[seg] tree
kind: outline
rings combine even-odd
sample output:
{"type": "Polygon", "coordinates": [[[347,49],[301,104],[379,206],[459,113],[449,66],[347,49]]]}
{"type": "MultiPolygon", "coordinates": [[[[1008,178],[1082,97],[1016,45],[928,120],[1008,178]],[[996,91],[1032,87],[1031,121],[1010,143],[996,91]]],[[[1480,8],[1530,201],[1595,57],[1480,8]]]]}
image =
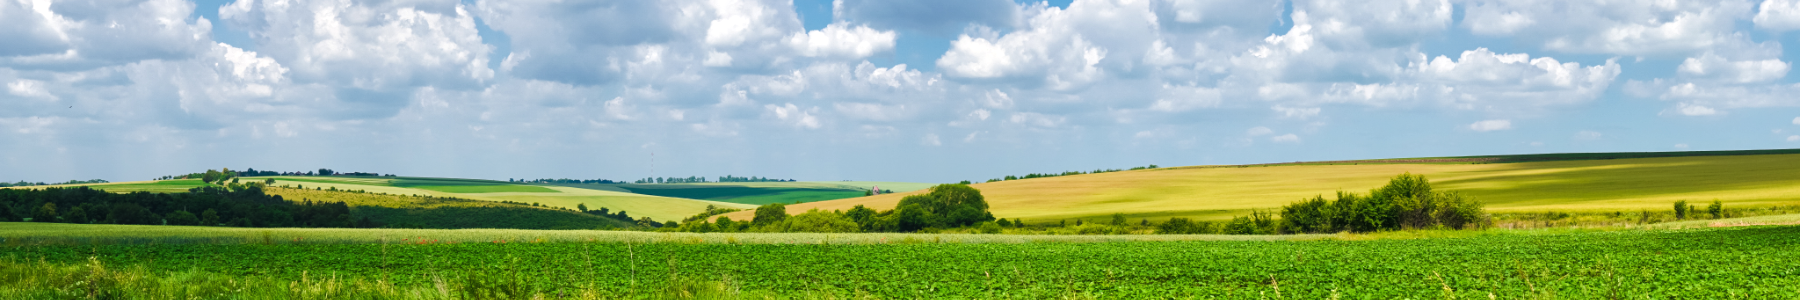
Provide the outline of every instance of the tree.
{"type": "Polygon", "coordinates": [[[875,230],[872,226],[878,212],[863,205],[857,205],[844,213],[844,215],[860,226],[864,231],[871,231],[875,230]]]}
{"type": "Polygon", "coordinates": [[[85,223],[89,223],[89,221],[85,211],[81,206],[74,206],[63,215],[63,222],[82,224],[85,223]]]}
{"type": "Polygon", "coordinates": [[[273,178],[268,178],[263,182],[268,185],[272,185],[275,184],[276,180],[273,178]]]}
{"type": "Polygon", "coordinates": [[[178,210],[167,215],[167,221],[168,225],[184,225],[186,226],[199,225],[201,220],[193,214],[185,210],[178,210]]]}
{"type": "Polygon", "coordinates": [[[816,209],[812,209],[804,213],[786,219],[770,231],[791,232],[849,233],[860,231],[860,226],[844,215],[828,211],[823,211],[816,209]]]}
{"type": "Polygon", "coordinates": [[[108,215],[108,219],[111,223],[118,224],[161,225],[161,218],[149,210],[136,204],[128,203],[117,203],[110,206],[111,210],[108,215]]]}
{"type": "Polygon", "coordinates": [[[1122,226],[1126,225],[1127,220],[1124,214],[1120,213],[1113,214],[1109,225],[1116,226],[1122,226]]]}
{"type": "Polygon", "coordinates": [[[585,212],[589,211],[588,210],[588,207],[584,204],[578,204],[578,211],[585,212]]]}
{"type": "Polygon", "coordinates": [[[1681,200],[1674,203],[1674,210],[1676,219],[1685,219],[1687,215],[1689,206],[1686,200],[1681,200]]]}
{"type": "Polygon", "coordinates": [[[1723,208],[1722,201],[1715,199],[1707,208],[1707,210],[1710,215],[1712,219],[1718,219],[1722,218],[1723,212],[1723,208]]]}
{"type": "Polygon", "coordinates": [[[57,208],[55,204],[47,201],[44,205],[40,206],[33,211],[32,216],[32,222],[57,222],[57,208]]]}
{"type": "Polygon", "coordinates": [[[220,224],[219,214],[213,209],[205,209],[200,216],[200,221],[199,225],[204,226],[216,226],[220,224]]]}
{"type": "Polygon", "coordinates": [[[752,223],[755,226],[766,226],[772,224],[778,223],[784,220],[788,217],[784,204],[780,203],[770,203],[757,208],[752,223]]]}
{"type": "Polygon", "coordinates": [[[210,169],[203,173],[202,178],[202,182],[209,184],[219,181],[222,175],[219,171],[210,169]]]}

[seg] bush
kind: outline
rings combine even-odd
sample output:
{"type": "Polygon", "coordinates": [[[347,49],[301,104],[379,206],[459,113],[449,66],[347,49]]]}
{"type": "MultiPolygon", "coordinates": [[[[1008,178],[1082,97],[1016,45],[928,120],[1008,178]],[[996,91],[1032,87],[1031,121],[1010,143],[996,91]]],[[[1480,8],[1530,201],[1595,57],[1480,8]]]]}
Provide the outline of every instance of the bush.
{"type": "Polygon", "coordinates": [[[782,222],[788,217],[784,204],[778,203],[770,203],[757,208],[752,221],[754,226],[765,226],[782,222]]]}
{"type": "Polygon", "coordinates": [[[1212,223],[1202,221],[1198,222],[1186,218],[1177,218],[1172,218],[1164,223],[1156,225],[1156,232],[1160,234],[1203,234],[1212,233],[1212,223]]]}
{"type": "Polygon", "coordinates": [[[179,210],[169,214],[166,218],[168,225],[186,225],[184,226],[200,225],[200,219],[191,213],[184,210],[179,210]]]}
{"type": "MultiPolygon", "coordinates": [[[[1368,196],[1339,191],[1336,201],[1327,202],[1321,195],[1284,206],[1279,212],[1282,220],[1273,226],[1260,223],[1231,228],[1236,232],[1259,231],[1269,233],[1323,233],[1339,231],[1365,232],[1406,228],[1421,228],[1444,227],[1458,229],[1483,227],[1490,222],[1483,203],[1465,195],[1452,192],[1434,191],[1425,176],[1406,173],[1394,178],[1385,186],[1372,190],[1368,196]]],[[[1254,214],[1245,221],[1254,222],[1258,220],[1254,214]]]]}
{"type": "Polygon", "coordinates": [[[1710,215],[1712,219],[1718,219],[1722,218],[1723,214],[1723,206],[1720,200],[1715,199],[1708,207],[1707,210],[1710,215]]]}
{"type": "Polygon", "coordinates": [[[1674,203],[1674,211],[1676,219],[1685,219],[1689,211],[1689,206],[1686,200],[1681,200],[1674,203]]]}

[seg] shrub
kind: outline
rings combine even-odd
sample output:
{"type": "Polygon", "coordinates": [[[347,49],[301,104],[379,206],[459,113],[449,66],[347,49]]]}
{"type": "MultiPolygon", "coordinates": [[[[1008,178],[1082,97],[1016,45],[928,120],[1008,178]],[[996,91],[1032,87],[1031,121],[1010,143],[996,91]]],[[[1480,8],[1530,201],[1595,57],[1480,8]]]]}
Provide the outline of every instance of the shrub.
{"type": "Polygon", "coordinates": [[[1121,213],[1116,213],[1112,215],[1109,225],[1116,226],[1125,226],[1127,221],[1125,215],[1121,213]]]}
{"type": "Polygon", "coordinates": [[[1710,215],[1712,219],[1718,219],[1722,218],[1723,214],[1723,206],[1720,200],[1715,199],[1708,207],[1707,210],[1710,215]]]}
{"type": "Polygon", "coordinates": [[[53,203],[47,202],[33,210],[31,217],[33,222],[57,222],[57,206],[53,203]]]}
{"type": "Polygon", "coordinates": [[[1172,218],[1164,223],[1156,225],[1156,232],[1160,234],[1201,234],[1212,233],[1211,223],[1202,221],[1198,222],[1185,218],[1172,218]]]}
{"type": "Polygon", "coordinates": [[[194,225],[198,225],[200,222],[199,218],[193,214],[184,210],[179,210],[169,214],[166,218],[168,225],[185,225],[189,226],[194,225]]]}
{"type": "Polygon", "coordinates": [[[835,212],[812,209],[804,213],[787,218],[777,226],[772,226],[769,231],[774,232],[809,232],[832,233],[851,233],[860,231],[860,226],[844,215],[835,212]]]}
{"type": "Polygon", "coordinates": [[[1676,219],[1685,219],[1687,215],[1689,206],[1686,200],[1681,200],[1674,203],[1674,211],[1676,219]]]}
{"type": "Polygon", "coordinates": [[[788,217],[784,204],[780,203],[770,203],[757,208],[752,221],[754,226],[766,226],[772,224],[780,223],[788,217]]]}

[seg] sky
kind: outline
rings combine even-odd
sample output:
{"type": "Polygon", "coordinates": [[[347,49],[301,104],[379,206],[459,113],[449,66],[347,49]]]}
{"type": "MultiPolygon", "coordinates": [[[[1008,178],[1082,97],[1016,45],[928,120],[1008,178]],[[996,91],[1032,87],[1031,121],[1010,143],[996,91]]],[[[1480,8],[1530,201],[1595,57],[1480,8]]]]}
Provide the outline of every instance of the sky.
{"type": "Polygon", "coordinates": [[[1800,38],[1800,0],[1714,1],[1401,0],[1397,1],[1158,1],[1120,0],[1025,2],[1003,0],[813,1],[707,0],[626,1],[288,0],[3,0],[0,8],[0,181],[135,180],[221,168],[296,171],[323,168],[429,177],[614,179],[736,175],[820,181],[851,180],[949,182],[1025,174],[1114,168],[1495,154],[1800,148],[1800,85],[1789,75],[1800,38]]]}

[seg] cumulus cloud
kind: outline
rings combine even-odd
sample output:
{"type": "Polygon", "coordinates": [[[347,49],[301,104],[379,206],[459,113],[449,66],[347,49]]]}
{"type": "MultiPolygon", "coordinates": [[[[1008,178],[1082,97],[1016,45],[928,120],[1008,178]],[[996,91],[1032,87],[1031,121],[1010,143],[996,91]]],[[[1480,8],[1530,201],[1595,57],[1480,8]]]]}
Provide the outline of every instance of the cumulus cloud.
{"type": "Polygon", "coordinates": [[[302,83],[323,83],[363,90],[382,91],[429,85],[440,87],[470,87],[495,75],[488,67],[488,55],[492,47],[485,44],[477,34],[474,15],[456,1],[426,1],[371,3],[354,3],[350,1],[320,1],[274,2],[243,0],[219,8],[220,18],[248,31],[264,54],[274,58],[291,70],[293,79],[302,83]]]}
{"type": "Polygon", "coordinates": [[[1677,68],[1677,72],[1684,77],[1722,81],[1732,83],[1752,83],[1767,82],[1782,78],[1789,72],[1792,64],[1776,59],[1746,60],[1728,60],[1711,52],[1707,52],[1700,56],[1686,58],[1677,68]]]}
{"type": "Polygon", "coordinates": [[[834,1],[833,14],[836,19],[856,22],[865,22],[882,28],[897,29],[908,29],[930,34],[949,35],[972,25],[994,27],[1011,27],[1016,21],[1020,9],[1012,1],[1002,0],[925,0],[903,1],[853,0],[834,1]]]}
{"type": "Polygon", "coordinates": [[[1270,141],[1280,143],[1297,143],[1301,141],[1301,140],[1297,135],[1293,134],[1285,134],[1281,135],[1270,137],[1270,141]]]}
{"type": "Polygon", "coordinates": [[[1602,137],[1602,133],[1594,131],[1589,131],[1586,130],[1577,132],[1574,136],[1576,140],[1596,140],[1602,137]]]}
{"type": "Polygon", "coordinates": [[[1800,29],[1800,1],[1792,0],[1765,0],[1759,6],[1757,14],[1752,19],[1756,27],[1767,30],[1776,31],[1786,31],[1800,29]]]}
{"type": "Polygon", "coordinates": [[[1767,51],[1778,49],[1779,45],[1752,42],[1747,35],[1736,33],[1734,22],[1749,17],[1753,7],[1747,0],[1651,3],[1630,1],[1604,2],[1577,2],[1526,0],[1478,0],[1465,4],[1465,24],[1474,34],[1509,37],[1537,44],[1546,49],[1565,52],[1629,55],[1682,55],[1720,49],[1735,51],[1767,51]]]}
{"type": "Polygon", "coordinates": [[[0,32],[0,40],[8,41],[0,46],[0,65],[14,68],[64,70],[86,69],[152,59],[179,60],[202,54],[210,49],[212,24],[206,19],[190,18],[195,6],[184,0],[161,0],[139,1],[108,0],[104,1],[10,1],[0,4],[0,32]]]}
{"type": "Polygon", "coordinates": [[[1501,119],[1497,120],[1488,120],[1480,121],[1470,124],[1469,127],[1472,130],[1485,132],[1488,131],[1507,130],[1512,128],[1512,123],[1508,120],[1501,119]]]}
{"type": "Polygon", "coordinates": [[[951,77],[984,80],[1011,80],[1027,86],[1043,86],[1053,90],[1066,91],[1080,89],[1105,78],[1111,69],[1122,71],[1140,60],[1154,39],[1155,17],[1145,1],[1119,0],[1074,1],[1067,9],[1044,6],[1027,7],[1027,27],[997,37],[963,34],[951,42],[951,49],[935,62],[938,68],[951,77]]]}
{"type": "Polygon", "coordinates": [[[802,55],[807,56],[834,56],[860,59],[877,53],[891,50],[894,46],[896,36],[893,31],[878,31],[865,26],[857,26],[853,27],[843,24],[831,24],[823,29],[794,34],[787,39],[787,43],[802,55]]]}
{"type": "Polygon", "coordinates": [[[791,103],[787,103],[781,106],[770,104],[763,107],[777,119],[789,123],[795,127],[811,129],[816,129],[821,127],[819,119],[814,115],[818,110],[816,107],[804,110],[791,103]]]}

